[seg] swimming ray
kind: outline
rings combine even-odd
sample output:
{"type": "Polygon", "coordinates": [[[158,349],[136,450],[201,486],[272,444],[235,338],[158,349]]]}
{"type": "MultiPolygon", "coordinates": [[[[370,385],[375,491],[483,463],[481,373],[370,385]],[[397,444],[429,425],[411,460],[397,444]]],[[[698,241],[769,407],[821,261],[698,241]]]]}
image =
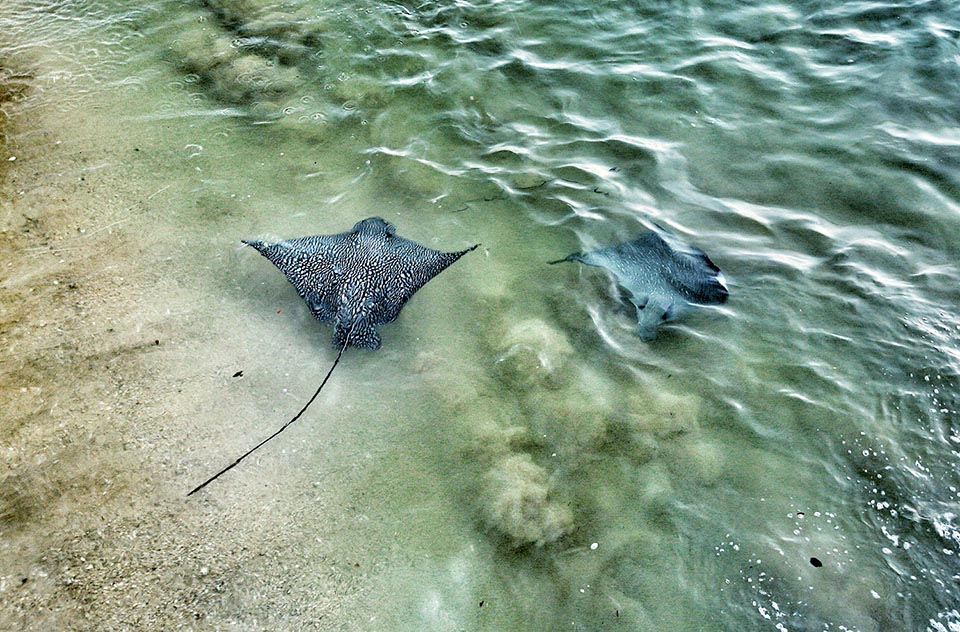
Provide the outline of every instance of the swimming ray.
{"type": "Polygon", "coordinates": [[[478,245],[456,252],[437,251],[396,235],[395,227],[381,218],[373,217],[357,222],[351,231],[332,235],[316,235],[272,243],[261,240],[244,240],[280,269],[305,301],[318,320],[334,322],[333,341],[339,352],[328,373],[306,405],[278,430],[187,494],[191,495],[205,487],[283,431],[303,414],[320,393],[348,346],[377,349],[382,345],[377,327],[395,320],[406,302],[429,281],[478,245]]]}
{"type": "Polygon", "coordinates": [[[577,252],[550,264],[573,261],[608,269],[627,292],[637,311],[639,334],[644,341],[653,340],[661,323],[677,319],[692,311],[694,305],[717,305],[726,302],[729,295],[722,272],[702,250],[684,242],[661,227],[654,224],[654,229],[636,239],[613,246],[585,253],[577,252]]]}

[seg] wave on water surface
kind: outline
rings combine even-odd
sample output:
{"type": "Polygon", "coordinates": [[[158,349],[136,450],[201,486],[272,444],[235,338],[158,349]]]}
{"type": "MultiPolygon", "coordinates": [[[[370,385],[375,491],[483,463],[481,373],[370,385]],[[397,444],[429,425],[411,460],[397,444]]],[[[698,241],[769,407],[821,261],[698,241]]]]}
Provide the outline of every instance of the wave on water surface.
{"type": "MultiPolygon", "coordinates": [[[[503,313],[484,326],[479,355],[496,357],[481,389],[498,402],[498,414],[471,415],[456,403],[476,474],[477,515],[514,552],[516,568],[545,564],[571,585],[576,574],[599,595],[588,627],[604,618],[603,600],[618,604],[615,614],[640,625],[698,620],[699,613],[717,609],[730,629],[752,629],[766,622],[808,629],[943,626],[951,596],[949,562],[933,550],[953,549],[950,512],[929,511],[939,503],[955,504],[957,483],[947,467],[936,476],[903,465],[907,453],[918,450],[955,460],[955,434],[927,433],[953,415],[924,407],[930,383],[914,381],[924,363],[952,381],[960,372],[952,338],[957,322],[941,308],[955,300],[956,210],[960,165],[948,150],[958,72],[956,10],[937,2],[736,7],[614,2],[576,8],[536,3],[364,3],[350,7],[206,0],[184,15],[171,58],[215,100],[241,107],[253,119],[318,142],[345,138],[372,164],[370,173],[399,184],[412,200],[444,200],[420,214],[457,213],[466,225],[517,246],[516,227],[532,225],[546,234],[522,266],[630,238],[651,222],[663,223],[702,246],[731,278],[732,301],[719,311],[675,327],[654,345],[640,344],[614,284],[600,276],[562,270],[521,310],[508,293],[531,295],[520,270],[504,272],[503,313]],[[670,614],[655,604],[657,591],[679,591],[691,578],[651,578],[648,569],[687,564],[727,588],[670,614]],[[904,609],[892,594],[898,581],[909,581],[925,607],[904,609]],[[911,430],[889,402],[918,406],[911,430]],[[573,552],[600,541],[591,563],[573,552]],[[713,543],[713,560],[689,549],[713,543]]],[[[557,602],[557,621],[573,614],[557,602]]]]}
{"type": "MultiPolygon", "coordinates": [[[[483,241],[484,249],[420,295],[384,333],[384,350],[348,361],[337,409],[349,411],[350,424],[317,423],[323,440],[282,456],[314,472],[341,467],[364,479],[338,500],[315,489],[288,491],[296,506],[276,513],[310,533],[299,550],[272,551],[289,569],[308,568],[285,586],[300,598],[340,549],[364,558],[330,571],[343,591],[376,588],[386,602],[363,612],[389,629],[623,629],[834,630],[956,630],[960,433],[957,422],[960,316],[960,160],[957,155],[960,11],[954,3],[923,0],[872,3],[600,2],[584,5],[529,1],[327,3],[315,0],[168,0],[146,14],[120,0],[0,9],[42,63],[23,76],[0,69],[0,125],[23,97],[70,88],[59,115],[114,113],[96,91],[131,90],[122,121],[145,136],[133,151],[157,169],[143,190],[180,193],[163,219],[178,228],[149,246],[169,261],[184,262],[183,232],[205,246],[193,265],[211,278],[202,297],[193,308],[212,323],[227,305],[257,330],[229,351],[250,361],[242,387],[272,414],[277,390],[300,388],[298,370],[243,351],[270,343],[304,366],[327,348],[309,345],[328,336],[274,278],[225,246],[263,231],[283,237],[335,232],[376,213],[431,248],[483,241]],[[612,275],[580,266],[547,266],[549,261],[633,239],[654,223],[705,251],[729,280],[730,300],[661,327],[654,342],[639,340],[634,309],[612,275]],[[360,543],[324,541],[328,533],[363,533],[360,543]]],[[[206,592],[173,575],[163,576],[179,612],[202,607],[258,629],[271,618],[243,604],[273,574],[238,553],[237,574],[206,592]]],[[[252,518],[240,497],[207,505],[210,515],[252,518]]],[[[58,169],[47,186],[78,196],[81,177],[58,169]]],[[[221,334],[205,330],[196,340],[208,356],[222,356],[221,334]]],[[[31,138],[0,129],[4,147],[31,138]]],[[[79,588],[52,582],[52,600],[79,588]]],[[[220,494],[251,485],[240,473],[220,494]]],[[[76,155],[95,150],[64,134],[76,155]]],[[[237,435],[260,430],[230,418],[237,435]]],[[[253,473],[278,488],[280,473],[253,473]]],[[[280,518],[261,512],[256,525],[280,518]]]]}

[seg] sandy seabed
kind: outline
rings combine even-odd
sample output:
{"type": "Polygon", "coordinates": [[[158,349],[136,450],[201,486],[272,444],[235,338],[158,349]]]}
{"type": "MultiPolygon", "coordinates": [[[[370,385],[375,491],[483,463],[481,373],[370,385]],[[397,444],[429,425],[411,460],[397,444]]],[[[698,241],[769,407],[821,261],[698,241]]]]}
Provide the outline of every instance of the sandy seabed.
{"type": "MultiPolygon", "coordinates": [[[[847,552],[844,533],[825,529],[812,539],[797,539],[796,510],[825,502],[802,460],[755,441],[753,407],[741,423],[708,417],[699,394],[729,378],[778,375],[760,351],[730,353],[756,320],[705,315],[690,335],[667,337],[654,348],[637,343],[632,314],[618,314],[609,284],[594,273],[545,265],[578,247],[571,232],[552,221],[523,221],[520,200],[376,147],[399,147],[426,131],[418,98],[389,100],[363,80],[331,82],[328,99],[303,99],[258,55],[240,55],[216,20],[192,10],[156,42],[136,42],[127,65],[124,50],[96,57],[94,31],[65,57],[31,43],[21,70],[0,57],[0,451],[0,630],[544,630],[560,628],[697,629],[723,606],[779,602],[869,631],[881,573],[847,552]],[[422,290],[384,330],[384,348],[374,354],[351,349],[308,416],[272,444],[193,498],[185,493],[286,421],[313,391],[334,358],[328,326],[317,323],[280,274],[239,239],[343,231],[370,214],[387,217],[403,236],[446,251],[484,244],[422,290]],[[745,572],[757,547],[735,551],[732,533],[782,534],[790,544],[763,572],[783,582],[774,594],[745,572]],[[818,593],[810,595],[810,555],[842,550],[851,574],[819,575],[818,593]],[[273,87],[261,103],[247,81],[273,87]],[[711,590],[732,577],[732,593],[711,590]]],[[[564,188],[530,202],[534,216],[560,219],[568,210],[564,188]]],[[[547,185],[548,178],[519,164],[509,178],[524,195],[547,185]]],[[[141,36],[132,15],[114,43],[141,36]]],[[[804,410],[809,427],[830,422],[804,410]]]]}
{"type": "MultiPolygon", "coordinates": [[[[179,192],[196,184],[165,181],[158,167],[172,160],[157,138],[129,139],[122,128],[93,109],[62,110],[53,106],[54,90],[41,95],[30,88],[30,74],[5,70],[0,202],[0,450],[0,630],[365,629],[364,589],[377,566],[360,545],[378,528],[351,496],[371,454],[323,470],[282,466],[303,436],[261,459],[251,459],[248,474],[237,477],[233,491],[186,499],[185,493],[223,459],[296,407],[296,389],[281,402],[256,401],[252,384],[283,392],[282,372],[257,371],[269,365],[269,357],[240,338],[252,333],[229,305],[213,310],[204,299],[218,282],[203,238],[193,239],[170,221],[179,192]],[[284,482],[263,475],[280,467],[284,482]]],[[[314,352],[318,366],[330,360],[320,331],[314,352]]]]}
{"type": "MultiPolygon", "coordinates": [[[[245,170],[290,168],[278,148],[251,162],[228,133],[131,113],[116,124],[131,95],[97,96],[97,107],[74,107],[56,91],[30,91],[30,79],[6,101],[0,223],[0,388],[4,404],[0,493],[0,630],[337,630],[458,629],[545,629],[557,621],[556,608],[577,610],[576,586],[602,574],[604,556],[590,554],[588,538],[614,537],[616,523],[579,533],[585,515],[571,494],[557,488],[550,450],[572,455],[568,469],[576,471],[615,440],[630,445],[637,466],[652,458],[644,446],[655,438],[687,435],[697,407],[685,398],[604,404],[584,391],[596,380],[585,380],[567,336],[510,301],[502,254],[520,249],[515,232],[471,234],[448,218],[429,226],[444,234],[429,243],[452,250],[476,240],[496,245],[498,257],[479,251],[425,288],[384,331],[384,348],[374,353],[350,350],[310,414],[275,442],[193,498],[185,493],[283,423],[312,392],[334,357],[329,328],[316,322],[280,274],[238,240],[262,230],[265,217],[283,222],[324,195],[294,176],[245,183],[245,170]],[[218,156],[235,154],[244,168],[234,182],[218,156]],[[651,413],[619,419],[619,408],[651,413]]],[[[296,218],[293,223],[346,230],[375,200],[352,201],[327,207],[335,216],[296,218]]],[[[607,598],[586,597],[591,613],[627,621],[629,614],[607,598]]],[[[405,236],[424,241],[423,228],[410,221],[398,227],[405,236]]],[[[333,199],[345,183],[326,184],[333,199]]],[[[600,502],[583,492],[588,508],[600,502]]]]}

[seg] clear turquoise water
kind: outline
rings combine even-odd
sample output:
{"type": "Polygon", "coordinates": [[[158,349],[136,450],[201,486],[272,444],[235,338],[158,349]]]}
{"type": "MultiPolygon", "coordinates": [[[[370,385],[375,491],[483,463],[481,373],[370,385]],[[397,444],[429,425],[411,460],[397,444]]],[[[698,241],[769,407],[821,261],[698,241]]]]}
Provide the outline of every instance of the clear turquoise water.
{"type": "MultiPolygon", "coordinates": [[[[156,229],[155,250],[180,262],[164,267],[172,279],[201,278],[194,310],[253,322],[212,321],[203,348],[214,354],[238,354],[262,371],[258,412],[279,419],[300,400],[276,392],[308,393],[331,356],[328,327],[312,322],[277,272],[234,246],[241,237],[341,232],[366,215],[384,215],[406,236],[445,250],[483,243],[411,301],[398,322],[384,329],[384,350],[347,359],[334,401],[309,421],[326,439],[292,438],[299,450],[211,489],[249,524],[266,519],[233,488],[267,477],[296,504],[296,487],[367,452],[361,476],[328,512],[356,511],[377,525],[362,527],[357,556],[378,560],[361,607],[318,629],[449,630],[954,630],[960,626],[959,317],[960,184],[960,6],[947,2],[593,2],[328,3],[319,1],[223,0],[141,2],[13,2],[0,10],[0,60],[31,68],[34,93],[20,104],[22,133],[6,143],[11,157],[42,136],[28,124],[32,106],[103,127],[77,132],[76,151],[112,149],[106,171],[134,179],[146,199],[163,191],[164,205],[152,214],[127,210],[131,231],[156,229]],[[642,343],[610,280],[597,270],[544,265],[548,260],[631,237],[653,221],[705,249],[730,280],[731,300],[662,329],[656,342],[642,343]],[[258,344],[283,351],[280,361],[256,360],[258,344]],[[350,423],[329,424],[329,415],[349,415],[350,423]]],[[[231,629],[307,629],[294,607],[267,620],[247,611],[243,595],[266,591],[253,572],[227,598],[198,602],[208,618],[196,629],[231,629]]],[[[232,440],[191,449],[187,472],[167,486],[188,486],[263,434],[264,426],[227,415],[215,421],[232,440]]],[[[330,516],[295,504],[287,512],[303,531],[323,537],[330,516]]],[[[326,565],[307,542],[297,556],[306,569],[326,565]]]]}

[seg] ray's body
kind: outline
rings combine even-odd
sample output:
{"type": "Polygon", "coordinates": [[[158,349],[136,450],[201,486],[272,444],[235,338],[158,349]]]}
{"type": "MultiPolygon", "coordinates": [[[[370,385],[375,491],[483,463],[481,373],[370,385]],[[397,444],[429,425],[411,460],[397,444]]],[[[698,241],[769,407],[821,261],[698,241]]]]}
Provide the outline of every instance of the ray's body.
{"type": "Polygon", "coordinates": [[[378,350],[382,343],[376,327],[395,320],[406,302],[425,284],[476,246],[456,252],[443,252],[431,249],[396,235],[396,227],[380,218],[372,217],[356,223],[351,231],[332,235],[317,235],[271,243],[260,240],[244,240],[282,271],[320,321],[334,321],[333,344],[339,348],[336,359],[314,394],[298,413],[277,430],[217,473],[190,491],[188,496],[199,491],[234,467],[301,417],[326,384],[348,346],[378,350]]]}
{"type": "Polygon", "coordinates": [[[635,239],[613,246],[585,253],[574,253],[554,263],[574,261],[607,269],[615,276],[619,285],[625,289],[637,311],[639,336],[646,341],[653,340],[661,323],[677,319],[692,311],[695,305],[720,305],[728,299],[728,292],[722,272],[702,250],[684,242],[656,224],[654,229],[635,239]]]}
{"type": "Polygon", "coordinates": [[[351,231],[333,235],[317,235],[271,243],[259,240],[244,240],[280,269],[302,297],[318,320],[334,322],[333,344],[338,347],[346,341],[346,332],[353,329],[348,345],[376,350],[382,344],[376,327],[396,319],[407,300],[430,280],[476,246],[456,252],[441,252],[396,235],[395,226],[375,216],[358,222],[351,231]]]}

